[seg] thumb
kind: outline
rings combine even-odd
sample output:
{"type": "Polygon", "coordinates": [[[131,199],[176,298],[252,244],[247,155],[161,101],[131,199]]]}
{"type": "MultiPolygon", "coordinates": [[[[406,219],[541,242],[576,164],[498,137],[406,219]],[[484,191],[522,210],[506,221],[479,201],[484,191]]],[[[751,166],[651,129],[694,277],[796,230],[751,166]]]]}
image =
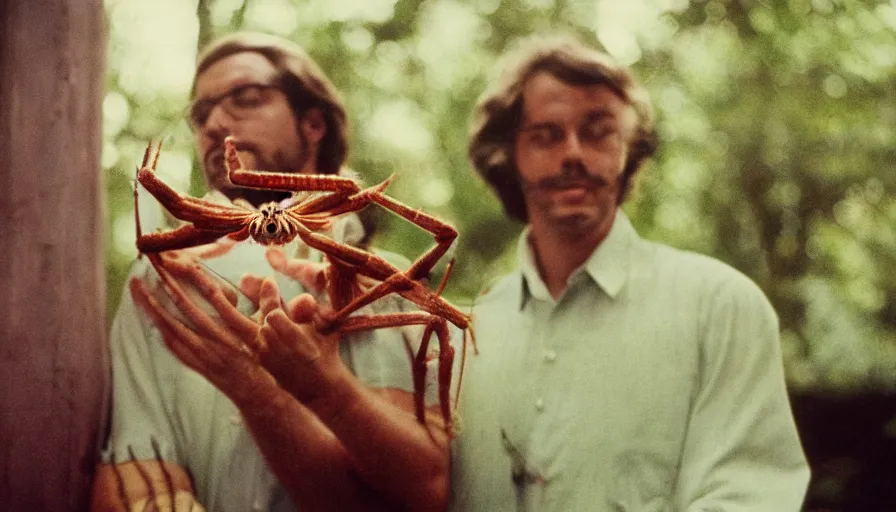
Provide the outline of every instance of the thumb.
{"type": "Polygon", "coordinates": [[[315,314],[318,313],[319,305],[312,295],[307,293],[303,293],[290,300],[287,306],[287,310],[290,318],[297,323],[310,323],[313,319],[315,314]]]}

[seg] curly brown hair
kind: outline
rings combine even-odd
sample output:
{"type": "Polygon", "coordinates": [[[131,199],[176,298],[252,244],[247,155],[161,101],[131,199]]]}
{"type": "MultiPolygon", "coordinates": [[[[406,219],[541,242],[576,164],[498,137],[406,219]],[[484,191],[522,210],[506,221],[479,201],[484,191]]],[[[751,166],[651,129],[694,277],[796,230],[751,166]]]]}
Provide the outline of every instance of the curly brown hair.
{"type": "Polygon", "coordinates": [[[204,48],[198,57],[191,97],[195,97],[195,78],[215,62],[234,54],[244,52],[256,52],[267,58],[279,72],[278,83],[286,95],[297,120],[309,109],[316,108],[321,111],[326,127],[326,132],[321,142],[317,160],[317,171],[322,174],[337,174],[346,159],[348,150],[347,135],[348,130],[346,111],[338,92],[320,68],[299,45],[277,36],[256,32],[237,32],[219,38],[204,48]]]}
{"type": "Polygon", "coordinates": [[[629,69],[616,63],[610,56],[569,37],[534,37],[522,41],[516,50],[504,56],[501,76],[480,96],[475,110],[470,133],[469,156],[476,170],[497,193],[507,213],[518,220],[527,223],[528,217],[517,167],[513,159],[515,139],[522,120],[523,108],[523,89],[529,79],[537,73],[545,72],[570,85],[606,85],[633,107],[637,116],[637,123],[620,181],[619,204],[625,200],[632,185],[632,179],[646,159],[656,151],[657,143],[653,113],[647,92],[636,80],[629,69]]]}

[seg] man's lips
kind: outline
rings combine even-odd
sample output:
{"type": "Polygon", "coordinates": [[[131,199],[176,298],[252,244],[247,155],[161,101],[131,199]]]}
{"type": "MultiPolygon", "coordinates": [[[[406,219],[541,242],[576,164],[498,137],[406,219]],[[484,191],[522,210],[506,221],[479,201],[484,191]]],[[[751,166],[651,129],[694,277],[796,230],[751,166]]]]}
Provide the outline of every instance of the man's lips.
{"type": "Polygon", "coordinates": [[[595,193],[595,189],[592,187],[578,186],[573,186],[569,187],[546,189],[545,191],[549,193],[558,201],[562,203],[571,203],[576,204],[585,202],[591,196],[595,193]]]}
{"type": "Polygon", "coordinates": [[[560,191],[574,189],[581,189],[585,190],[602,188],[608,185],[608,182],[602,177],[595,175],[589,175],[567,176],[561,175],[543,178],[534,182],[525,182],[523,187],[530,190],[553,191],[560,191]]]}

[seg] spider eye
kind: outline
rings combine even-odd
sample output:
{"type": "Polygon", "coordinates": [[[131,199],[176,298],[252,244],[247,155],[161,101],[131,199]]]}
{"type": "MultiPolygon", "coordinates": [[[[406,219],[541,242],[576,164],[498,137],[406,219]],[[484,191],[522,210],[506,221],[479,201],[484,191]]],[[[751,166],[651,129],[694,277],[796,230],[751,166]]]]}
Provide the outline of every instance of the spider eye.
{"type": "Polygon", "coordinates": [[[265,228],[268,234],[273,234],[275,233],[277,228],[275,223],[268,223],[265,228]]]}

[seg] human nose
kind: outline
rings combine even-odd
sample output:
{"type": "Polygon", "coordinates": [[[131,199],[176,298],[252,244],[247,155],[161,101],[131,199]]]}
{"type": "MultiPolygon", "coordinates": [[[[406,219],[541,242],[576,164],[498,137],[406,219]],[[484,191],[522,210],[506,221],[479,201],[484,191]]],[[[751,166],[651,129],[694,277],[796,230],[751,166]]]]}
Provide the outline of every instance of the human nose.
{"type": "Polygon", "coordinates": [[[574,132],[567,135],[564,146],[564,161],[573,162],[578,162],[583,160],[583,147],[578,134],[574,132]]]}
{"type": "Polygon", "coordinates": [[[212,106],[204,123],[198,130],[205,138],[220,141],[225,137],[232,134],[232,126],[234,119],[220,103],[212,106]]]}

